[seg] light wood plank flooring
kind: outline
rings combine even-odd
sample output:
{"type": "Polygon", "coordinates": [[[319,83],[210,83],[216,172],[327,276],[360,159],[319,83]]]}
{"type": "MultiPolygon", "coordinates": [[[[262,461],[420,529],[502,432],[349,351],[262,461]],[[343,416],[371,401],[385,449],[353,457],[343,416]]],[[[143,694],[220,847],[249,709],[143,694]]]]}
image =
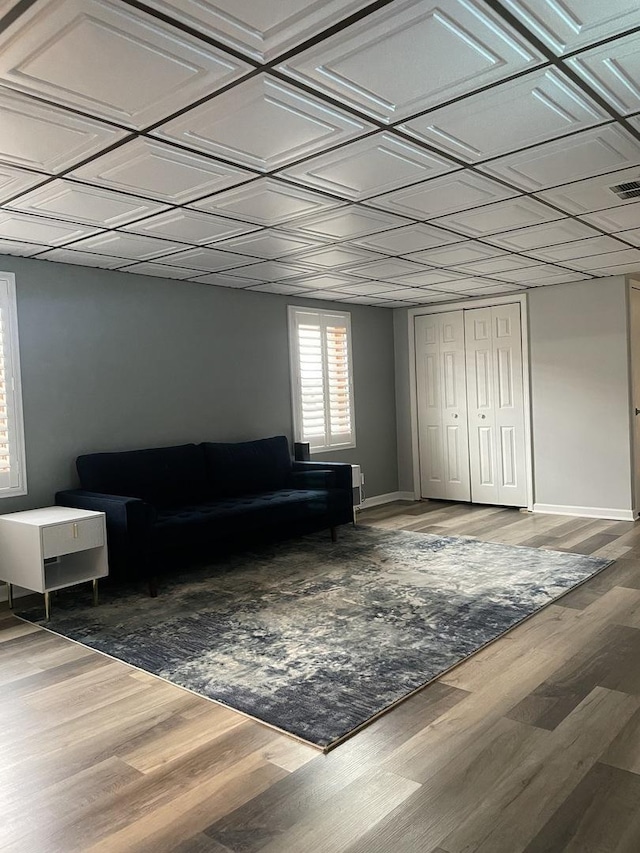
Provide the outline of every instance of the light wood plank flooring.
{"type": "Polygon", "coordinates": [[[150,853],[493,853],[636,853],[640,850],[640,524],[528,514],[506,509],[427,502],[380,507],[362,513],[361,521],[386,528],[471,536],[491,541],[614,557],[617,562],[591,581],[550,606],[390,712],[327,756],[242,716],[19,620],[0,607],[0,850],[41,853],[144,851],[150,853]]]}

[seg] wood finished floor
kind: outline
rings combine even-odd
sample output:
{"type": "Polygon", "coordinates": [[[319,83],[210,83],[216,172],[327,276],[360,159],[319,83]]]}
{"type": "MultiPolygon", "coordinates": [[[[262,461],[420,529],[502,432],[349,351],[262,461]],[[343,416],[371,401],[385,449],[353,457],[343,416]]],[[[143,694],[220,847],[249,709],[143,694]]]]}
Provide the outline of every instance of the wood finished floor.
{"type": "Polygon", "coordinates": [[[553,604],[380,719],[327,756],[233,712],[12,617],[3,604],[0,615],[0,850],[48,853],[143,851],[147,853],[556,853],[638,853],[640,849],[640,524],[526,514],[513,510],[432,503],[388,505],[362,513],[361,521],[386,528],[475,536],[485,540],[613,557],[617,562],[588,583],[553,604]]]}

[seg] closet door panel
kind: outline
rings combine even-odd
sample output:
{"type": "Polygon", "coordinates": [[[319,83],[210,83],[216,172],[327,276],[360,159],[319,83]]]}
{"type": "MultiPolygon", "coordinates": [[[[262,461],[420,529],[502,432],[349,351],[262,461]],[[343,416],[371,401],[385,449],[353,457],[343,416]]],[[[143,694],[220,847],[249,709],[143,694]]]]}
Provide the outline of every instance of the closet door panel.
{"type": "Polygon", "coordinates": [[[467,395],[471,486],[471,498],[474,502],[499,504],[499,494],[496,473],[496,457],[494,363],[491,308],[465,310],[465,331],[467,378],[467,395]]]}
{"type": "Polygon", "coordinates": [[[465,325],[467,364],[467,384],[470,442],[471,493],[473,502],[513,506],[527,505],[524,426],[525,420],[523,391],[520,310],[518,303],[488,308],[474,309],[465,312],[465,325]]]}
{"type": "Polygon", "coordinates": [[[416,318],[416,361],[418,388],[418,407],[421,491],[423,497],[457,500],[470,500],[468,449],[468,438],[466,424],[466,392],[464,350],[464,327],[462,310],[416,318]]]}
{"type": "Polygon", "coordinates": [[[492,307],[496,404],[495,411],[498,469],[499,504],[514,506],[527,506],[525,439],[525,424],[520,307],[517,303],[492,307]]]}
{"type": "Polygon", "coordinates": [[[443,473],[444,467],[444,453],[442,435],[442,421],[440,377],[439,334],[437,315],[426,315],[416,318],[415,328],[416,344],[416,366],[419,440],[419,455],[421,479],[421,495],[425,497],[446,498],[446,491],[443,473]]]}

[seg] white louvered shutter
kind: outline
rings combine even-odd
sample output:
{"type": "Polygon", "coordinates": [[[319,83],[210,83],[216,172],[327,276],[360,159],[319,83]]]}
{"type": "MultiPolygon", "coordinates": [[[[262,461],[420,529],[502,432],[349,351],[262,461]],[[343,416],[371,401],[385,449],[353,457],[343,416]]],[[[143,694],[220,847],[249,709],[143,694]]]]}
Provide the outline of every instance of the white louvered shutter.
{"type": "Polygon", "coordinates": [[[0,273],[0,493],[15,493],[24,489],[22,416],[17,363],[17,334],[14,296],[8,280],[0,273]]]}
{"type": "Polygon", "coordinates": [[[294,394],[294,417],[297,440],[307,442],[315,450],[354,446],[355,441],[350,336],[350,317],[348,313],[336,312],[320,312],[299,308],[290,308],[292,360],[292,375],[294,394]]]}

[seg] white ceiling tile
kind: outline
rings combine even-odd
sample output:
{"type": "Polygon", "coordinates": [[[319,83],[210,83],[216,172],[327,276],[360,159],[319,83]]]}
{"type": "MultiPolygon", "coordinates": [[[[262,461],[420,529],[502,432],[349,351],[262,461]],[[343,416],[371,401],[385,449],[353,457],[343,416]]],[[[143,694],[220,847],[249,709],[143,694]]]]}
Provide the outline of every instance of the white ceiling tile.
{"type": "Polygon", "coordinates": [[[349,273],[356,276],[368,278],[375,280],[393,280],[414,273],[425,272],[425,268],[420,265],[404,259],[389,259],[365,264],[358,267],[353,267],[349,269],[349,273]]]}
{"type": "Polygon", "coordinates": [[[468,264],[463,264],[456,267],[456,270],[481,276],[490,276],[496,273],[503,272],[515,269],[519,269],[537,265],[537,260],[526,258],[516,255],[503,255],[496,257],[478,261],[468,264]]]}
{"type": "Polygon", "coordinates": [[[282,168],[293,161],[362,135],[373,127],[289,85],[264,75],[259,75],[196,107],[156,129],[154,135],[181,143],[199,151],[222,157],[238,164],[262,171],[266,171],[282,168]]]}
{"type": "Polygon", "coordinates": [[[600,210],[590,214],[581,214],[582,218],[605,231],[614,232],[636,228],[640,219],[640,210],[638,205],[628,204],[613,208],[600,210]]]}
{"type": "MultiPolygon", "coordinates": [[[[391,300],[381,297],[376,297],[376,299],[384,299],[384,303],[383,307],[391,309],[400,308],[405,308],[411,307],[411,303],[407,301],[391,300]]],[[[348,303],[363,299],[369,299],[366,297],[346,297],[342,300],[348,303]]],[[[451,299],[448,295],[446,298],[451,299]]],[[[427,294],[427,291],[423,292],[427,294]]],[[[417,305],[417,299],[415,303],[417,305]]]]}
{"type": "Polygon", "coordinates": [[[0,211],[0,238],[43,244],[50,246],[61,246],[83,237],[97,233],[98,229],[90,226],[69,223],[7,210],[8,211],[0,211]]]}
{"type": "Polygon", "coordinates": [[[618,275],[640,272],[640,262],[636,262],[628,261],[630,262],[600,268],[600,267],[588,270],[593,276],[600,277],[618,275]]]}
{"type": "Polygon", "coordinates": [[[600,269],[604,268],[617,267],[628,264],[636,264],[640,263],[640,249],[623,248],[621,250],[598,254],[593,256],[572,259],[569,263],[570,266],[580,270],[600,269]]]}
{"type": "Polygon", "coordinates": [[[522,290],[522,287],[516,284],[509,284],[491,283],[487,282],[484,285],[470,289],[459,294],[461,297],[470,298],[517,292],[522,290]]]}
{"type": "Polygon", "coordinates": [[[505,6],[511,11],[536,35],[545,42],[558,55],[587,46],[595,42],[636,26],[640,25],[640,8],[636,0],[566,0],[560,3],[555,0],[503,0],[505,6]]]}
{"type": "Polygon", "coordinates": [[[193,210],[175,209],[151,217],[123,227],[123,230],[198,245],[204,245],[212,243],[231,237],[253,232],[258,230],[258,226],[193,210]]]}
{"type": "Polygon", "coordinates": [[[148,0],[147,5],[258,60],[269,61],[320,31],[366,6],[371,0],[325,0],[319,3],[315,0],[259,0],[217,0],[204,3],[199,0],[148,0]]]}
{"type": "Polygon", "coordinates": [[[352,296],[351,294],[345,293],[339,290],[311,290],[309,293],[299,294],[306,299],[321,299],[328,300],[332,302],[355,302],[359,300],[366,305],[374,305],[383,300],[378,296],[352,296]]]}
{"type": "Polygon", "coordinates": [[[0,35],[0,80],[14,89],[139,130],[177,111],[185,104],[212,93],[251,70],[249,65],[128,5],[110,0],[55,0],[34,4],[0,35]]]}
{"type": "Polygon", "coordinates": [[[592,276],[577,272],[564,272],[566,273],[554,275],[534,281],[529,281],[523,284],[523,286],[530,287],[546,286],[565,283],[571,283],[579,281],[589,280],[592,276]]]}
{"type": "MultiPolygon", "coordinates": [[[[305,274],[306,270],[304,267],[278,261],[269,260],[257,263],[253,263],[249,266],[243,266],[237,273],[239,276],[263,282],[267,282],[280,281],[301,276],[305,274]]],[[[235,272],[230,272],[234,276],[235,272]]]]}
{"type": "Polygon", "coordinates": [[[495,201],[518,195],[518,191],[510,189],[488,178],[466,171],[420,183],[370,200],[371,205],[418,219],[429,219],[458,211],[465,210],[495,201]]]}
{"type": "Polygon", "coordinates": [[[613,235],[613,236],[632,244],[640,247],[640,227],[637,228],[619,232],[613,235]]]}
{"type": "Polygon", "coordinates": [[[288,224],[287,229],[311,234],[325,240],[350,240],[370,234],[386,230],[406,224],[406,220],[401,218],[377,211],[352,206],[339,208],[330,212],[297,220],[288,224]]]}
{"type": "Polygon", "coordinates": [[[639,202],[637,198],[621,199],[613,191],[611,187],[627,182],[640,180],[640,166],[621,171],[613,172],[540,192],[535,194],[539,199],[547,200],[570,213],[582,215],[596,211],[617,206],[628,205],[639,202]]]}
{"type": "Polygon", "coordinates": [[[534,266],[502,273],[496,273],[491,277],[508,282],[517,282],[525,284],[541,279],[545,279],[551,277],[558,277],[568,276],[567,280],[573,280],[573,272],[551,264],[543,264],[545,265],[534,266]]]}
{"type": "Polygon", "coordinates": [[[273,259],[310,249],[318,246],[316,242],[296,236],[279,232],[273,229],[264,229],[254,233],[226,239],[216,244],[220,249],[265,259],[273,259]]]}
{"type": "Polygon", "coordinates": [[[0,255],[4,254],[22,256],[32,256],[41,252],[48,247],[44,245],[36,243],[24,242],[0,238],[0,255]]]}
{"type": "Polygon", "coordinates": [[[472,210],[458,213],[437,220],[435,224],[441,224],[472,236],[481,236],[503,231],[509,228],[517,228],[561,218],[562,214],[530,198],[521,197],[511,200],[503,201],[472,210]]]}
{"type": "Polygon", "coordinates": [[[581,222],[570,219],[562,219],[551,223],[518,229],[501,234],[492,235],[486,238],[488,242],[513,251],[528,251],[534,248],[550,246],[593,236],[598,236],[598,231],[581,222]]]}
{"type": "Polygon", "coordinates": [[[303,83],[327,93],[385,122],[398,120],[506,77],[518,71],[540,64],[542,57],[513,30],[486,7],[475,0],[421,0],[393,3],[279,66],[280,70],[303,83]]]}
{"type": "MultiPolygon", "coordinates": [[[[287,283],[267,282],[249,288],[253,291],[273,293],[283,295],[292,295],[301,293],[301,288],[287,283]]],[[[304,297],[308,296],[305,292],[304,297]]]]}
{"type": "Polygon", "coordinates": [[[38,259],[70,264],[94,267],[108,269],[117,269],[130,264],[130,259],[111,257],[92,253],[84,251],[75,251],[71,249],[62,249],[58,248],[49,250],[40,255],[38,259]]]}
{"type": "Polygon", "coordinates": [[[148,276],[180,280],[184,280],[192,278],[198,273],[192,269],[173,266],[167,266],[161,263],[147,262],[134,264],[122,269],[122,272],[138,274],[148,276]]]}
{"type": "Polygon", "coordinates": [[[330,153],[306,161],[302,164],[284,170],[281,174],[294,181],[335,194],[350,200],[361,200],[402,186],[431,178],[460,168],[456,163],[384,132],[350,144],[330,153]]]}
{"type": "Polygon", "coordinates": [[[57,173],[94,154],[125,137],[128,132],[111,127],[99,121],[81,117],[59,108],[35,101],[25,95],[0,87],[0,159],[21,166],[51,173],[57,173]]]}
{"type": "Polygon", "coordinates": [[[620,113],[627,114],[640,110],[640,32],[635,34],[615,40],[566,60],[567,64],[620,113]]]}
{"type": "Polygon", "coordinates": [[[212,273],[214,274],[199,275],[192,280],[196,283],[205,284],[237,289],[243,289],[255,286],[255,280],[236,276],[232,277],[222,273],[212,273]]]}
{"type": "Polygon", "coordinates": [[[0,163],[0,202],[6,201],[12,197],[31,188],[47,180],[47,176],[30,172],[0,163]]]}
{"type": "Polygon", "coordinates": [[[494,88],[441,108],[404,124],[399,127],[416,138],[472,163],[545,141],[609,120],[610,116],[554,68],[533,72],[521,78],[503,83],[494,88]]]}
{"type": "MultiPolygon", "coordinates": [[[[418,288],[407,287],[407,288],[394,289],[390,296],[394,301],[398,300],[405,303],[419,303],[421,300],[440,301],[437,299],[438,291],[421,290],[418,288]]],[[[445,299],[451,298],[448,294],[445,299]]]]}
{"type": "Polygon", "coordinates": [[[457,279],[440,283],[434,286],[439,290],[451,293],[462,293],[480,287],[488,286],[493,283],[481,277],[467,276],[459,276],[457,279]]]}
{"type": "Polygon", "coordinates": [[[603,236],[599,236],[539,249],[530,250],[531,255],[544,261],[559,262],[601,254],[606,252],[622,250],[628,248],[621,242],[611,237],[603,236]]]}
{"type": "Polygon", "coordinates": [[[291,280],[298,286],[312,290],[326,290],[352,284],[356,284],[360,281],[345,274],[337,273],[320,274],[309,275],[291,280]]]}
{"type": "Polygon", "coordinates": [[[251,172],[224,164],[194,153],[185,151],[155,140],[139,137],[71,172],[76,178],[111,189],[145,196],[179,204],[237,185],[255,177],[251,172]]]}
{"type": "Polygon", "coordinates": [[[106,232],[74,243],[73,249],[103,255],[120,258],[140,260],[150,260],[183,249],[183,245],[140,235],[128,234],[120,232],[106,232]]]}
{"type": "Polygon", "coordinates": [[[437,289],[442,283],[455,281],[462,278],[461,274],[447,270],[433,269],[425,268],[421,271],[403,276],[396,280],[405,286],[413,286],[418,287],[435,286],[437,289]]]}
{"type": "Polygon", "coordinates": [[[479,167],[481,171],[506,180],[526,190],[533,191],[552,187],[569,182],[640,164],[640,142],[628,132],[614,124],[593,129],[522,152],[505,157],[479,167]]]}
{"type": "Polygon", "coordinates": [[[382,252],[391,255],[403,255],[437,246],[441,246],[462,241],[464,238],[432,226],[420,223],[416,223],[391,230],[387,232],[368,237],[358,238],[353,241],[354,245],[382,252]]]}
{"type": "Polygon", "coordinates": [[[428,289],[423,291],[420,299],[419,300],[419,304],[441,303],[445,302],[456,303],[463,299],[468,298],[469,291],[457,292],[458,293],[449,292],[442,292],[428,289]]]}
{"type": "Polygon", "coordinates": [[[356,247],[344,245],[326,246],[311,251],[302,253],[290,258],[292,262],[322,269],[332,269],[337,270],[341,268],[354,266],[385,257],[385,256],[356,247]]]}
{"type": "Polygon", "coordinates": [[[349,296],[341,293],[340,297],[340,301],[349,303],[385,307],[390,307],[390,300],[383,297],[375,296],[349,296]]]}
{"type": "Polygon", "coordinates": [[[116,227],[165,209],[166,205],[151,202],[135,197],[109,191],[101,188],[81,185],[62,180],[56,179],[42,187],[32,191],[11,202],[9,206],[14,209],[26,212],[56,217],[61,219],[81,222],[104,228],[116,227]]]}
{"type": "Polygon", "coordinates": [[[388,282],[380,282],[370,281],[366,282],[358,281],[335,289],[339,292],[347,292],[351,294],[374,295],[383,293],[387,293],[391,296],[395,296],[395,291],[402,290],[402,287],[388,282]]]}
{"type": "Polygon", "coordinates": [[[192,208],[231,217],[237,217],[258,224],[267,226],[276,225],[301,216],[335,208],[341,203],[315,192],[291,186],[272,179],[261,179],[244,186],[233,189],[189,205],[192,208]]]}
{"type": "Polygon", "coordinates": [[[215,248],[201,247],[190,249],[162,258],[162,263],[171,266],[175,266],[207,272],[215,272],[244,266],[255,262],[255,258],[221,251],[215,248]]]}
{"type": "Polygon", "coordinates": [[[498,256],[505,254],[503,250],[475,241],[465,240],[464,242],[451,246],[437,248],[409,255],[409,259],[436,266],[452,266],[473,263],[477,261],[498,256]]]}

